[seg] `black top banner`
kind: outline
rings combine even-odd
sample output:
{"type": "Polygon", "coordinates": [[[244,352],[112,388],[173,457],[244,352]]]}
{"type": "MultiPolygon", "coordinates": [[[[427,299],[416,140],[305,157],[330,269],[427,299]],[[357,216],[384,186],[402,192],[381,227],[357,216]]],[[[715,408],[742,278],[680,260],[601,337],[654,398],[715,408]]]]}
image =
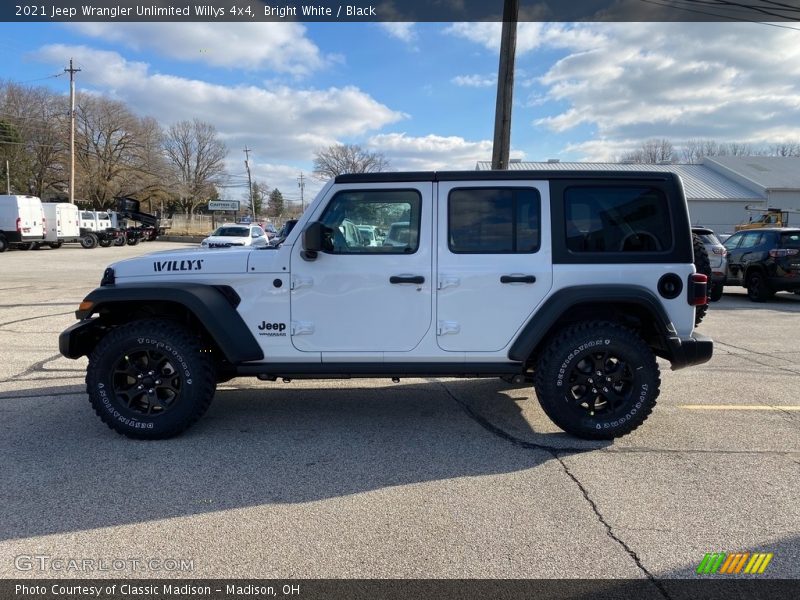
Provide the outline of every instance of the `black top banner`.
{"type": "MultiPolygon", "coordinates": [[[[224,0],[188,1],[184,0],[139,2],[127,0],[103,1],[60,0],[55,2],[3,3],[0,7],[0,21],[48,22],[125,21],[131,22],[230,21],[243,22],[269,21],[332,22],[439,22],[502,21],[504,0],[349,0],[345,3],[327,0],[305,1],[224,0]]],[[[800,21],[800,0],[519,0],[519,21],[536,22],[663,22],[696,21],[775,22],[800,21]]]]}

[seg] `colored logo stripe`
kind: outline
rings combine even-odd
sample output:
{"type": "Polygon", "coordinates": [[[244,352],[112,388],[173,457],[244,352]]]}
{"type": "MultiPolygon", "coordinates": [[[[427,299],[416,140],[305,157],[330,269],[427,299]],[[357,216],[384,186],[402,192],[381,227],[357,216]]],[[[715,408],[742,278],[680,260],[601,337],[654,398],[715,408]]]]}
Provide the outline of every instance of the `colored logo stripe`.
{"type": "Polygon", "coordinates": [[[754,553],[744,552],[735,554],[719,553],[706,553],[703,559],[695,571],[699,574],[738,574],[742,573],[747,574],[763,574],[774,555],[771,553],[754,553]]]}

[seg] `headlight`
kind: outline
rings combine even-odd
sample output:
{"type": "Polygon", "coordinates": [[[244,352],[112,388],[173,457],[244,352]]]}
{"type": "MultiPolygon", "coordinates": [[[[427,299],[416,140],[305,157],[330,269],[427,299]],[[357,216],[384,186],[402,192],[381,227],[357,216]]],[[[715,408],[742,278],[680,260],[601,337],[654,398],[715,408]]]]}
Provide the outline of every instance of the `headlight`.
{"type": "Polygon", "coordinates": [[[200,246],[204,248],[208,247],[208,242],[207,240],[203,240],[200,245],[200,246]]]}

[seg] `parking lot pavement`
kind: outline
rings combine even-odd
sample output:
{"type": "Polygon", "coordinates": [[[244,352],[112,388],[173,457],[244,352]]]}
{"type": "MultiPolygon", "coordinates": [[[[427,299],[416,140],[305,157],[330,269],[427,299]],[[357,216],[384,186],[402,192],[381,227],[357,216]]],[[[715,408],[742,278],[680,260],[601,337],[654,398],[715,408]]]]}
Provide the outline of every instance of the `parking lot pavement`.
{"type": "Polygon", "coordinates": [[[638,431],[613,443],[588,443],[560,433],[543,415],[529,386],[510,387],[498,380],[412,379],[396,384],[382,380],[274,383],[239,378],[222,385],[208,415],[182,437],[162,442],[130,441],[111,432],[90,410],[82,384],[86,361],[59,358],[56,335],[74,321],[73,312],[85,293],[98,284],[107,262],[155,250],[181,247],[174,243],[149,243],[137,247],[14,251],[0,255],[0,430],[0,577],[164,576],[165,571],[138,571],[128,561],[121,571],[102,572],[19,570],[19,556],[108,560],[137,558],[188,559],[193,569],[166,574],[189,577],[483,577],[652,578],[691,577],[706,552],[763,551],[775,554],[763,577],[800,577],[800,560],[800,359],[800,297],[781,293],[774,302],[758,306],[734,289],[712,308],[700,330],[716,339],[715,357],[706,365],[672,373],[663,362],[662,392],[653,415],[638,431]]]}

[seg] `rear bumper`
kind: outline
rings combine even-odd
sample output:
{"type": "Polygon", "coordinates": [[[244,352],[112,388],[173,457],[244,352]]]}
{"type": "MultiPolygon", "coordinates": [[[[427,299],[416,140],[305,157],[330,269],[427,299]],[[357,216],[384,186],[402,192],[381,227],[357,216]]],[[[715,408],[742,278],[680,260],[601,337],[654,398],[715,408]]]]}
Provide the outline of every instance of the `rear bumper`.
{"type": "Polygon", "coordinates": [[[713,354],[713,340],[701,334],[695,332],[689,337],[682,338],[677,336],[668,338],[667,342],[669,350],[669,356],[667,357],[671,362],[671,366],[672,370],[677,370],[682,368],[707,362],[710,360],[713,354]]]}

